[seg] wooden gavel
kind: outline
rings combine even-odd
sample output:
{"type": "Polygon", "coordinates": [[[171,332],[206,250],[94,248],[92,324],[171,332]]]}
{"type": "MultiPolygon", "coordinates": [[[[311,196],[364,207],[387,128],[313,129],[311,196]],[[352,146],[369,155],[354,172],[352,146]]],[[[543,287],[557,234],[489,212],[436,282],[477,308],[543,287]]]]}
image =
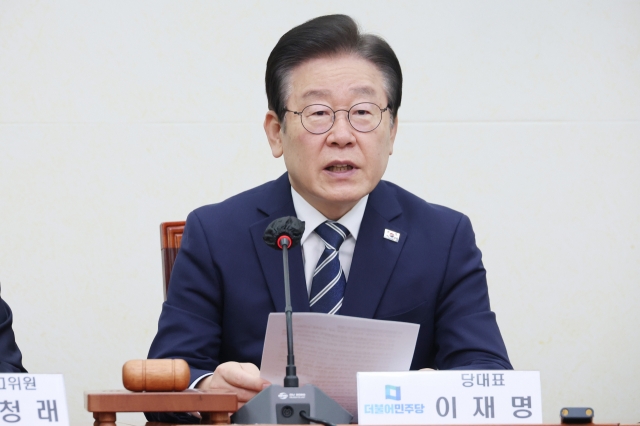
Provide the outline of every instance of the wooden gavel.
{"type": "Polygon", "coordinates": [[[123,365],[122,376],[123,384],[126,389],[135,392],[179,392],[188,388],[190,380],[190,371],[187,362],[181,359],[149,359],[147,360],[130,360],[123,365]]]}
{"type": "Polygon", "coordinates": [[[152,360],[132,360],[125,363],[122,370],[123,385],[128,390],[95,392],[85,392],[85,408],[93,414],[96,426],[115,426],[117,412],[199,412],[202,417],[201,424],[213,425],[218,424],[229,424],[229,414],[238,410],[237,394],[221,390],[195,390],[187,389],[190,382],[190,371],[187,363],[180,359],[154,359],[152,360]]]}

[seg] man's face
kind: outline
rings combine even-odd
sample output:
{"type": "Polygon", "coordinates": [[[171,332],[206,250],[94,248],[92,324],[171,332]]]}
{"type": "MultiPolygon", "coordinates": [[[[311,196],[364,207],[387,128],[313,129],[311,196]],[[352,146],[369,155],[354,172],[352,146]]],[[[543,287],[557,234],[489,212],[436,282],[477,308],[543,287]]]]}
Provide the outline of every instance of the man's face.
{"type": "MultiPolygon", "coordinates": [[[[330,219],[338,219],[351,209],[362,197],[371,192],[383,176],[393,148],[397,125],[392,126],[389,111],[382,113],[382,121],[376,129],[367,133],[358,132],[350,125],[346,111],[337,112],[334,125],[328,132],[318,135],[308,132],[301,124],[300,116],[287,112],[285,118],[286,126],[281,126],[274,112],[270,110],[265,120],[265,127],[273,155],[277,158],[283,154],[291,185],[304,199],[330,219]]],[[[290,77],[291,93],[286,104],[287,110],[301,111],[310,104],[325,104],[334,110],[348,110],[354,105],[361,102],[371,102],[384,109],[387,103],[381,72],[369,61],[349,55],[310,59],[292,70],[290,77]]]]}

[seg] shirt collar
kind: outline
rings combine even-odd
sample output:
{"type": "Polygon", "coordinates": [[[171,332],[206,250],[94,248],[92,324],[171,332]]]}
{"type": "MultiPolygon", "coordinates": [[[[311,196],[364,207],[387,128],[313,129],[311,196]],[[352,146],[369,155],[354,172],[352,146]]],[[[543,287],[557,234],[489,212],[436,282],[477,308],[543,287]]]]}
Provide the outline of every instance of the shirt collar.
{"type": "MultiPolygon", "coordinates": [[[[328,219],[321,213],[311,205],[291,186],[291,193],[295,211],[298,219],[305,222],[305,229],[301,241],[302,246],[308,237],[317,227],[328,219]]],[[[368,198],[368,194],[361,198],[353,208],[337,221],[339,223],[347,228],[355,240],[357,241],[359,229],[364,215],[368,198]]]]}

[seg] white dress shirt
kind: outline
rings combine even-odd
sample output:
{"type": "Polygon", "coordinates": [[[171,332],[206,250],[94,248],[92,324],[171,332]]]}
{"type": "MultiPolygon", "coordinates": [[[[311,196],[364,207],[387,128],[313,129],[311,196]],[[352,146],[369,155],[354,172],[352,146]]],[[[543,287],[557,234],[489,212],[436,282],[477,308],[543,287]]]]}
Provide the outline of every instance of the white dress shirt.
{"type": "MultiPolygon", "coordinates": [[[[317,227],[328,219],[312,206],[300,195],[291,186],[291,192],[295,211],[298,219],[305,222],[305,230],[301,240],[306,284],[308,293],[310,294],[313,276],[314,271],[325,247],[319,235],[314,232],[317,227]]],[[[349,273],[358,234],[368,199],[368,195],[366,195],[348,212],[342,217],[337,222],[344,226],[349,230],[350,234],[341,246],[338,254],[343,271],[348,282],[349,273]]]]}

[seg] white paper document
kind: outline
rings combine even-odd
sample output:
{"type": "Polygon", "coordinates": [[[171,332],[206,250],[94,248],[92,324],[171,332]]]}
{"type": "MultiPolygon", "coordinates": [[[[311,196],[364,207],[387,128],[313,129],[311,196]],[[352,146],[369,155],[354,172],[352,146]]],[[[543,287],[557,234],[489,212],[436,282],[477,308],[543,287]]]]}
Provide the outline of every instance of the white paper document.
{"type": "MultiPolygon", "coordinates": [[[[295,360],[300,386],[313,383],[357,418],[357,372],[396,371],[406,371],[410,368],[419,329],[417,324],[359,318],[318,313],[293,313],[293,337],[295,360]]],[[[270,313],[268,321],[261,366],[261,376],[272,383],[282,385],[285,374],[287,355],[285,313],[270,313]]]]}

